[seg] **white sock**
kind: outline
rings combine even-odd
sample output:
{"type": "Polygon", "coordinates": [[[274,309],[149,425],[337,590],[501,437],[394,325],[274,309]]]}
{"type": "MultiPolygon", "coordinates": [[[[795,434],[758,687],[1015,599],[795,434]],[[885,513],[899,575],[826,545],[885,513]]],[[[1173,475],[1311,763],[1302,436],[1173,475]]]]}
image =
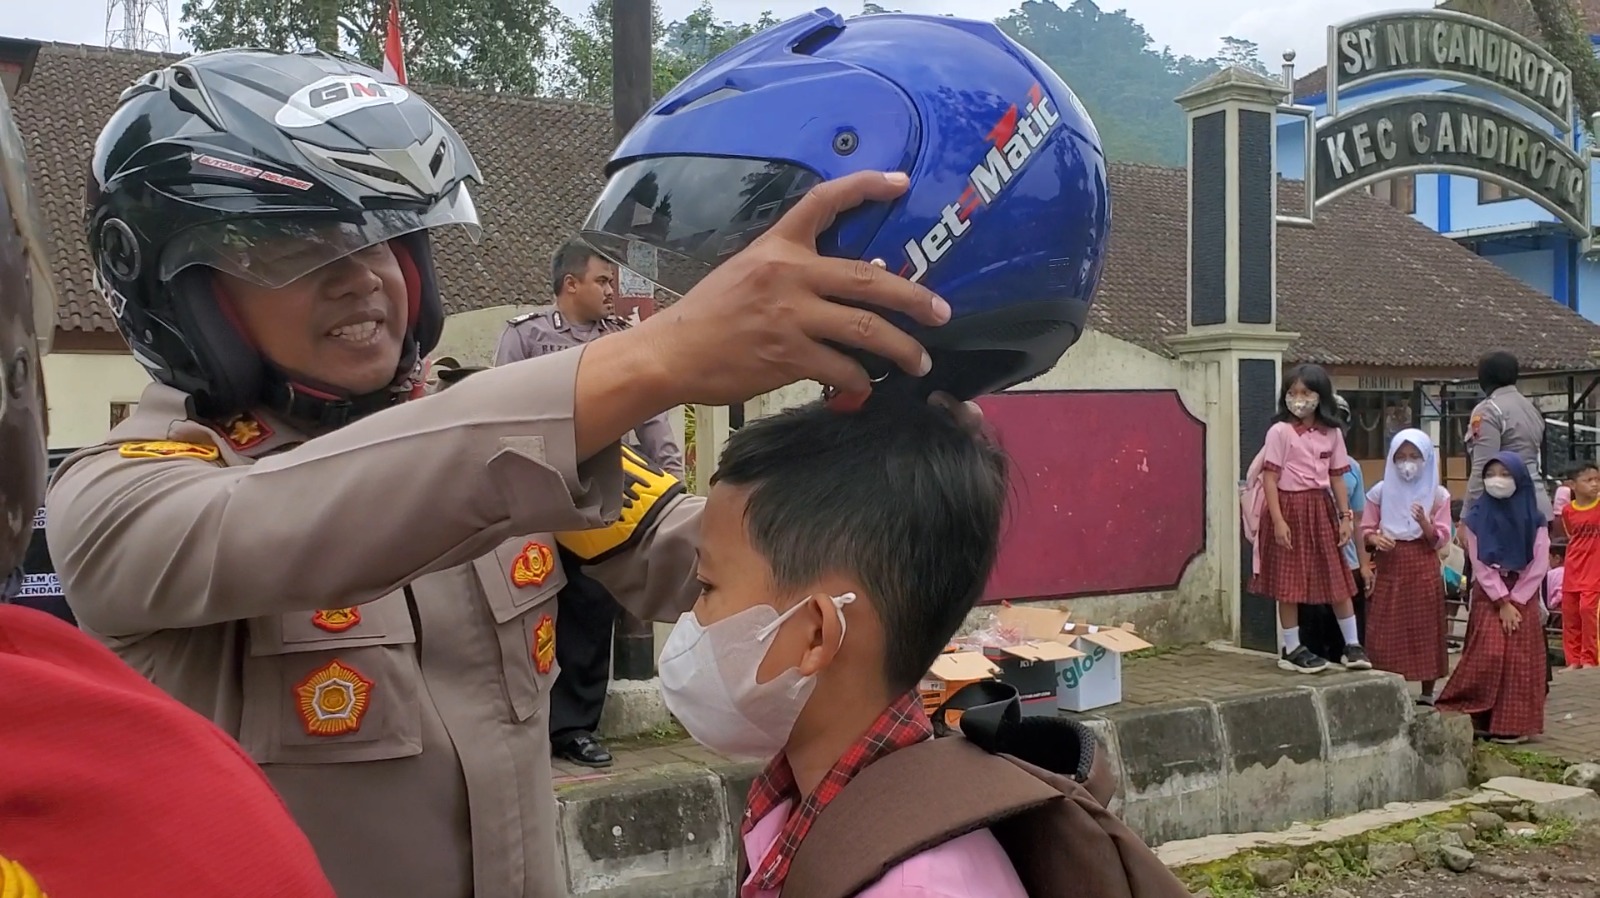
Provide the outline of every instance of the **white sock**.
{"type": "Polygon", "coordinates": [[[1338,622],[1344,641],[1346,645],[1359,645],[1359,635],[1356,616],[1352,616],[1343,618],[1337,618],[1338,622]]]}
{"type": "Polygon", "coordinates": [[[1285,653],[1292,653],[1302,646],[1300,635],[1299,626],[1293,627],[1282,627],[1282,634],[1283,648],[1285,653]]]}

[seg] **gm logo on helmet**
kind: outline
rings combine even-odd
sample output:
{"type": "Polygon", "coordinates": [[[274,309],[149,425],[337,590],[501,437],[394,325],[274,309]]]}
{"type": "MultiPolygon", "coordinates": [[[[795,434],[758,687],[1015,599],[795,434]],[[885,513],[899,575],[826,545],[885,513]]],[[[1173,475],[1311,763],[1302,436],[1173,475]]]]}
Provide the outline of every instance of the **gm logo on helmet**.
{"type": "Polygon", "coordinates": [[[986,137],[990,146],[982,161],[971,170],[965,188],[956,200],[944,207],[939,220],[919,239],[907,241],[904,248],[907,260],[898,274],[917,283],[972,227],[971,217],[980,207],[991,204],[1031,160],[1039,147],[1060,122],[1060,116],[1038,83],[1030,87],[1027,105],[1021,108],[1012,103],[986,137]]]}
{"type": "Polygon", "coordinates": [[[397,105],[410,97],[409,91],[399,86],[380,82],[370,77],[357,75],[332,75],[319,80],[296,91],[274,116],[274,123],[283,128],[305,128],[318,126],[361,109],[382,105],[397,105]]]}

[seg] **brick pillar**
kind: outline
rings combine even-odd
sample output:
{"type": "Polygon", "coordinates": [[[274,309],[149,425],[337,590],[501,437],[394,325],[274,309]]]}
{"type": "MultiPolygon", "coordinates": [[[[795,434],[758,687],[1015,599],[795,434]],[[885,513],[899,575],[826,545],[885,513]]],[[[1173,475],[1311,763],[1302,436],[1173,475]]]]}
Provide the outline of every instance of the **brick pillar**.
{"type": "Polygon", "coordinates": [[[1189,129],[1188,204],[1188,297],[1186,334],[1170,341],[1181,357],[1215,363],[1218,374],[1216,412],[1208,422],[1208,481],[1219,573],[1219,599],[1232,611],[1237,642],[1247,648],[1275,652],[1279,644],[1274,604],[1245,590],[1251,574],[1251,551],[1240,530],[1237,487],[1262,444],[1276,402],[1284,351],[1299,335],[1278,330],[1276,308],[1277,179],[1275,169],[1277,108],[1290,92],[1279,82],[1236,67],[1218,73],[1181,94],[1176,101],[1186,110],[1189,129]]]}

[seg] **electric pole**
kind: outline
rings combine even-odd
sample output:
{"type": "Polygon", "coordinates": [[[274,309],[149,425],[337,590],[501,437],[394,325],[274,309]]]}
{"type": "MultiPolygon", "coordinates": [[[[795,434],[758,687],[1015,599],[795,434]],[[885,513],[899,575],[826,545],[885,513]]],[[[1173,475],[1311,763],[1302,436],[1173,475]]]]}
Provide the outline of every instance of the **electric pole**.
{"type": "MultiPolygon", "coordinates": [[[[612,91],[615,140],[619,142],[644,115],[653,101],[652,23],[653,19],[652,0],[611,0],[612,63],[612,91]]],[[[647,680],[654,676],[654,636],[652,624],[624,611],[619,619],[614,636],[613,668],[616,679],[647,680]]],[[[639,271],[640,275],[653,276],[655,271],[639,271]]]]}

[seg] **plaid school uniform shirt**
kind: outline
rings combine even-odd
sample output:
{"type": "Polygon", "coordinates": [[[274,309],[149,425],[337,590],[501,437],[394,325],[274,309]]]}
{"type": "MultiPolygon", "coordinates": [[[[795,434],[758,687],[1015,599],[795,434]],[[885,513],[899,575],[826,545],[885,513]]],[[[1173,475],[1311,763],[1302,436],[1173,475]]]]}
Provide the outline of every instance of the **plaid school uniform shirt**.
{"type": "Polygon", "coordinates": [[[849,783],[860,771],[889,753],[933,738],[933,728],[917,693],[908,693],[888,707],[865,733],[839,759],[824,777],[815,791],[801,801],[793,772],[784,755],[778,755],[752,784],[740,835],[748,835],[758,822],[787,802],[798,802],[798,807],[789,816],[765,857],[752,867],[753,874],[741,887],[740,898],[754,898],[762,893],[780,889],[797,850],[818,815],[849,783]]]}

